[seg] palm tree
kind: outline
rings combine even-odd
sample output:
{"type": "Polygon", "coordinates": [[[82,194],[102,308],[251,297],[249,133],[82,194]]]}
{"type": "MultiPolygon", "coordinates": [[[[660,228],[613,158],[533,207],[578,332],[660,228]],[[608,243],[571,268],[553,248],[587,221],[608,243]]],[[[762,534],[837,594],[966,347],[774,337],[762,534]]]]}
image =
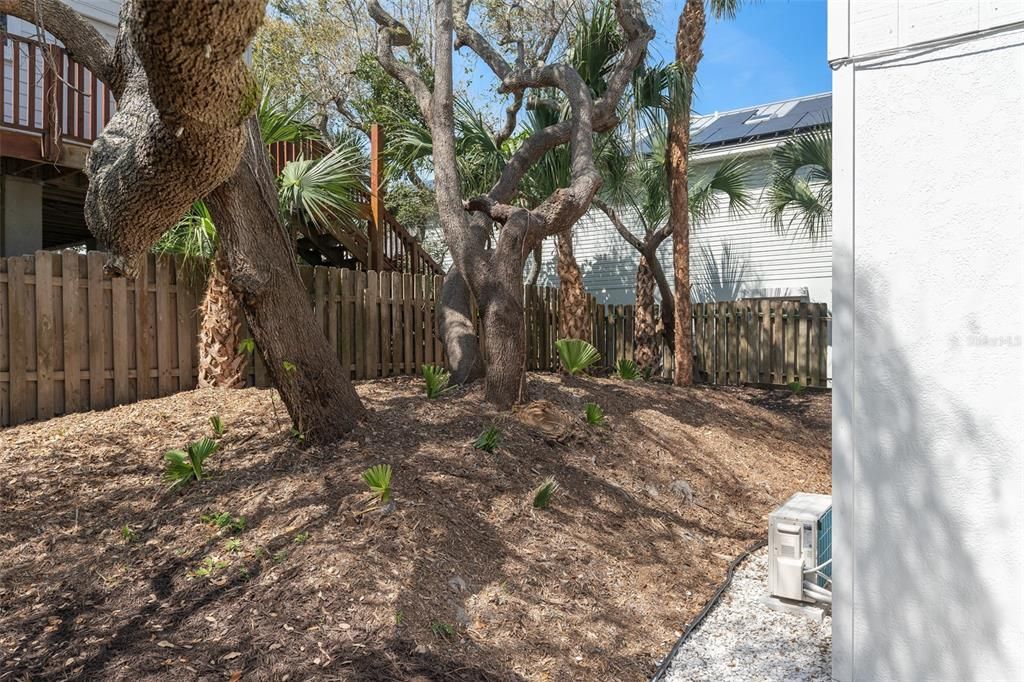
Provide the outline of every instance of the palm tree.
{"type": "MultiPolygon", "coordinates": [[[[640,253],[636,279],[635,360],[640,368],[646,370],[652,366],[656,349],[656,322],[654,312],[654,290],[656,286],[661,297],[661,317],[663,337],[671,349],[674,340],[676,297],[680,292],[672,290],[657,255],[658,249],[667,238],[673,235],[670,214],[670,199],[665,158],[667,143],[665,128],[655,119],[651,119],[649,129],[648,150],[638,153],[628,151],[622,140],[614,152],[603,156],[602,172],[605,182],[601,195],[593,203],[606,214],[622,237],[640,253]],[[613,205],[626,210],[640,226],[642,234],[637,235],[627,227],[613,205]]],[[[696,227],[708,220],[719,210],[719,199],[725,197],[730,214],[749,210],[751,203],[751,169],[745,161],[731,157],[711,170],[699,174],[689,183],[688,222],[696,227]]]]}
{"type": "Polygon", "coordinates": [[[692,89],[702,52],[706,21],[705,2],[709,2],[711,12],[716,18],[733,17],[740,0],[686,0],[678,21],[675,55],[681,86],[673,94],[670,109],[666,160],[670,198],[670,221],[673,240],[673,262],[677,295],[675,299],[675,318],[681,321],[676,327],[674,384],[689,385],[693,381],[692,327],[689,321],[692,316],[689,263],[690,255],[690,241],[688,171],[690,143],[692,89]]]}
{"type": "Polygon", "coordinates": [[[765,214],[779,234],[785,234],[792,230],[805,235],[813,241],[829,231],[831,225],[832,205],[832,138],[830,125],[812,131],[794,135],[775,150],[771,157],[771,173],[768,185],[765,190],[768,206],[765,214]]]}
{"type": "MultiPolygon", "coordinates": [[[[219,248],[216,228],[204,203],[199,200],[181,221],[160,239],[156,251],[182,254],[185,262],[206,270],[207,278],[200,311],[198,385],[235,388],[244,386],[246,355],[240,347],[241,313],[239,304],[230,286],[230,273],[226,259],[219,248]]],[[[300,232],[307,236],[319,234],[314,227],[327,231],[335,230],[340,221],[353,221],[358,209],[354,199],[357,192],[365,189],[365,166],[360,148],[352,141],[347,139],[318,160],[307,160],[301,157],[285,166],[278,178],[281,210],[293,232],[300,232]]],[[[267,145],[283,141],[299,143],[320,138],[317,128],[303,121],[304,103],[287,106],[271,101],[265,88],[257,110],[262,140],[267,145]]]]}

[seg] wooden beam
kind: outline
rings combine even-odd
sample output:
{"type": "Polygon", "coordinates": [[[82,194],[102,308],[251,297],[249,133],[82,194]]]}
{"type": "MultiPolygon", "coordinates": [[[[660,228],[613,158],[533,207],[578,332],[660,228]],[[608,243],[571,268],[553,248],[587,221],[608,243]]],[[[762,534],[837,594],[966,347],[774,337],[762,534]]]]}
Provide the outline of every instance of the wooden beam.
{"type": "Polygon", "coordinates": [[[382,133],[379,124],[373,123],[370,130],[371,146],[370,169],[370,219],[368,225],[369,244],[368,249],[368,268],[379,272],[383,270],[383,246],[384,212],[382,188],[383,176],[382,143],[382,133]]]}

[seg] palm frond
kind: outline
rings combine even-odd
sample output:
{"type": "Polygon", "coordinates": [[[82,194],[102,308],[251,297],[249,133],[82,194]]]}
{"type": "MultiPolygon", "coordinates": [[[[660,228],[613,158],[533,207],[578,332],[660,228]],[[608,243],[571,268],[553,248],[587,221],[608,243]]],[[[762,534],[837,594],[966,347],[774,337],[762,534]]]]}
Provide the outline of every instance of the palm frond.
{"type": "Polygon", "coordinates": [[[365,160],[361,149],[354,145],[343,145],[333,149],[326,155],[318,159],[299,159],[286,165],[279,176],[279,198],[283,212],[287,215],[298,215],[325,230],[335,229],[339,220],[356,220],[361,207],[355,199],[357,193],[366,191],[366,177],[365,160]]]}
{"type": "Polygon", "coordinates": [[[290,104],[272,98],[269,88],[261,87],[261,96],[256,111],[263,144],[269,145],[279,142],[300,142],[308,140],[317,140],[321,137],[318,129],[308,122],[307,112],[309,104],[308,100],[301,98],[290,104]]]}
{"type": "Polygon", "coordinates": [[[561,339],[556,341],[555,345],[564,369],[574,376],[584,371],[600,359],[601,355],[594,346],[585,340],[577,339],[561,339]]]}
{"type": "Polygon", "coordinates": [[[698,225],[708,220],[718,209],[718,199],[721,194],[727,199],[729,214],[734,215],[749,210],[752,205],[752,196],[750,191],[752,172],[750,165],[741,158],[731,157],[716,167],[714,171],[692,183],[689,195],[689,211],[692,223],[698,225]]]}
{"type": "Polygon", "coordinates": [[[782,144],[773,152],[771,160],[772,170],[768,185],[765,190],[768,207],[765,214],[777,232],[787,233],[794,229],[814,241],[830,229],[832,208],[832,148],[831,127],[827,126],[816,130],[794,136],[782,144]]]}
{"type": "Polygon", "coordinates": [[[192,261],[203,266],[212,259],[217,248],[218,236],[207,206],[202,200],[197,200],[182,219],[172,228],[163,234],[153,249],[156,253],[169,253],[182,255],[186,261],[192,261]]]}

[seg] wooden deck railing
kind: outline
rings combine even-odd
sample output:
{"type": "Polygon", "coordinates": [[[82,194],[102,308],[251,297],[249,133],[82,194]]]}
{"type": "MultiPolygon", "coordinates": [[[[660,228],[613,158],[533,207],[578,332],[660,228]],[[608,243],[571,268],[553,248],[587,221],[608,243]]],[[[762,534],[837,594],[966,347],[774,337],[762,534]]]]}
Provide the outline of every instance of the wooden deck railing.
{"type": "Polygon", "coordinates": [[[63,48],[7,34],[4,39],[2,81],[0,92],[0,108],[2,127],[43,135],[43,158],[55,158],[57,145],[61,139],[90,145],[98,136],[117,108],[113,97],[106,85],[87,68],[70,58],[63,48]]]}

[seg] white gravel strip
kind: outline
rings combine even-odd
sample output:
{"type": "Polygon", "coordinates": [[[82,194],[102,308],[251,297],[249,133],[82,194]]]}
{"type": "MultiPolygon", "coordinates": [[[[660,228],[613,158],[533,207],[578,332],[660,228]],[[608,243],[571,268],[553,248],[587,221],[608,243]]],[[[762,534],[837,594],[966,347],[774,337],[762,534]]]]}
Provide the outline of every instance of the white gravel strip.
{"type": "Polygon", "coordinates": [[[726,680],[789,681],[831,681],[831,618],[827,615],[820,624],[801,616],[781,613],[770,609],[759,601],[767,592],[767,548],[762,548],[737,567],[732,583],[714,608],[680,648],[664,679],[669,682],[689,682],[726,680]]]}

